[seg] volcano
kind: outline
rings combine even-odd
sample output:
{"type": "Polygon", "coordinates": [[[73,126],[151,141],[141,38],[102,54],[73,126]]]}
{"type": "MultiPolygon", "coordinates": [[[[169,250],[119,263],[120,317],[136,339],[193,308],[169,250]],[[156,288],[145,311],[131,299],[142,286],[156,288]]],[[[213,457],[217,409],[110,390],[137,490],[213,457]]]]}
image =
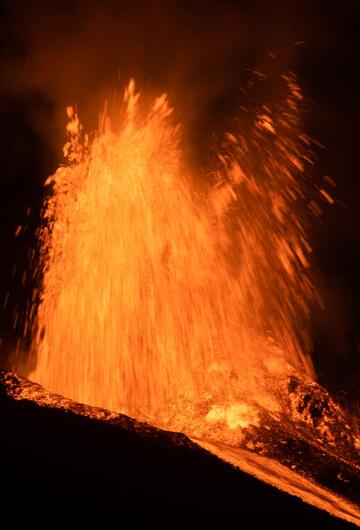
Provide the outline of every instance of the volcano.
{"type": "MultiPolygon", "coordinates": [[[[60,518],[84,521],[100,515],[103,521],[117,517],[121,528],[188,528],[193,527],[257,528],[265,524],[285,529],[292,525],[314,524],[323,529],[349,528],[360,524],[359,495],[359,461],[354,459],[354,439],[346,424],[347,418],[322,387],[290,381],[289,394],[297,417],[296,428],[290,421],[278,423],[264,417],[261,429],[249,431],[241,443],[234,445],[216,443],[216,434],[211,441],[188,437],[182,433],[163,430],[125,415],[78,403],[44,390],[41,386],[11,372],[2,371],[0,377],[0,408],[2,463],[3,502],[12,506],[21,505],[32,509],[39,504],[46,504],[60,518]],[[342,440],[333,450],[332,437],[342,440]]],[[[46,525],[47,520],[45,514],[37,519],[38,523],[46,525]]]]}
{"type": "Polygon", "coordinates": [[[357,94],[351,99],[354,58],[344,62],[342,45],[350,13],[340,5],[328,34],[322,31],[330,6],[315,15],[313,6],[308,7],[321,55],[303,32],[302,6],[297,15],[281,22],[273,6],[252,2],[253,23],[247,22],[246,9],[229,0],[218,5],[208,21],[210,2],[175,2],[166,15],[170,2],[149,2],[155,9],[131,2],[74,2],[74,8],[58,1],[9,10],[11,20],[2,40],[7,47],[1,103],[8,132],[4,150],[1,217],[3,221],[0,358],[0,383],[0,440],[2,521],[9,515],[18,523],[21,516],[48,527],[91,524],[98,515],[101,528],[116,525],[127,528],[288,528],[298,524],[333,529],[360,525],[360,447],[358,387],[359,371],[359,304],[357,188],[355,135],[357,131],[357,94]],[[249,23],[252,53],[246,60],[241,36],[249,23]],[[271,37],[259,55],[258,45],[269,33],[271,37]]]}

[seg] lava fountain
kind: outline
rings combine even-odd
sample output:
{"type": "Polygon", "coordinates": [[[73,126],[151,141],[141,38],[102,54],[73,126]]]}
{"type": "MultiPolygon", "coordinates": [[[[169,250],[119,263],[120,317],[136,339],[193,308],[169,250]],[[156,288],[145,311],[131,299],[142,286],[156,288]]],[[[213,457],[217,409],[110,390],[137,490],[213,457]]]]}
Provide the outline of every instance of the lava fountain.
{"type": "Polygon", "coordinates": [[[314,373],[310,357],[311,341],[308,329],[309,305],[318,298],[309,274],[311,249],[307,230],[311,219],[319,214],[321,201],[332,200],[327,191],[310,178],[312,162],[311,143],[300,127],[301,92],[293,75],[288,73],[282,79],[286,94],[279,105],[264,105],[255,115],[249,132],[244,136],[238,119],[233,129],[219,138],[211,169],[197,170],[184,156],[182,129],[175,121],[166,95],[159,96],[149,108],[143,102],[132,80],[126,88],[119,126],[114,128],[106,111],[100,117],[98,130],[91,139],[83,133],[77,114],[69,107],[67,128],[69,139],[64,148],[66,162],[45,183],[51,190],[43,210],[43,224],[40,230],[42,283],[32,346],[37,358],[36,367],[30,377],[49,389],[80,402],[135,414],[141,411],[156,421],[158,412],[184,399],[196,400],[211,381],[223,395],[232,393],[231,379],[236,373],[238,394],[269,409],[277,407],[279,383],[293,372],[313,379],[314,373]]]}

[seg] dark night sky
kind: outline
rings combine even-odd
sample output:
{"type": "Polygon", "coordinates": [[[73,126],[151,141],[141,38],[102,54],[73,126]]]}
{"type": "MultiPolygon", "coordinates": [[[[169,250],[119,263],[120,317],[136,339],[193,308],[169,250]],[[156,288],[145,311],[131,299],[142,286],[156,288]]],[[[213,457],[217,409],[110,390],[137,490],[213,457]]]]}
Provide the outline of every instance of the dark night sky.
{"type": "Polygon", "coordinates": [[[216,119],[219,104],[246,78],[246,69],[266,63],[269,52],[274,53],[281,68],[295,70],[310,104],[304,125],[305,131],[326,147],[317,152],[318,161],[316,171],[321,175],[330,175],[337,183],[337,203],[324,213],[322,227],[317,229],[316,267],[320,288],[326,307],[324,312],[314,311],[312,322],[315,344],[314,359],[320,382],[338,390],[346,390],[356,397],[360,378],[360,281],[358,273],[360,261],[360,180],[358,174],[359,85],[357,71],[359,60],[358,35],[360,8],[347,1],[339,3],[304,1],[162,1],[53,1],[15,1],[1,2],[0,43],[0,110],[3,135],[0,152],[0,207],[2,259],[0,265],[0,304],[10,292],[9,300],[0,317],[0,336],[4,337],[0,357],[3,365],[9,365],[9,356],[20,331],[10,326],[16,306],[23,309],[32,287],[31,283],[21,285],[21,274],[26,266],[26,249],[34,245],[34,231],[39,221],[43,181],[59,164],[65,119],[64,108],[69,103],[76,102],[86,123],[91,126],[105,97],[133,75],[151,92],[169,91],[176,106],[182,109],[182,118],[194,138],[216,119]],[[13,237],[16,226],[29,223],[29,230],[17,238],[13,237]],[[12,278],[13,263],[19,266],[12,278]],[[33,209],[27,217],[28,206],[33,209]]]}

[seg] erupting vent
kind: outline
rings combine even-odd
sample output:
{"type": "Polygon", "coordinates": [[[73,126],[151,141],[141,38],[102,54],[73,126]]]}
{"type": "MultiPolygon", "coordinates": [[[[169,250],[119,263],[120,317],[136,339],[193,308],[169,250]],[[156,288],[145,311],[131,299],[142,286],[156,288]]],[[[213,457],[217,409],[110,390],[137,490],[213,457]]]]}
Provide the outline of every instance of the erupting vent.
{"type": "Polygon", "coordinates": [[[78,401],[135,415],[141,413],[156,421],[162,411],[183,401],[198,399],[208,392],[218,396],[219,403],[206,412],[209,423],[227,419],[229,424],[243,426],[256,421],[251,403],[273,411],[279,409],[279,382],[294,374],[313,377],[308,328],[309,305],[317,296],[308,274],[310,250],[307,231],[312,217],[319,214],[321,201],[333,199],[308,176],[312,163],[311,142],[300,130],[299,118],[302,95],[293,74],[282,77],[284,96],[280,103],[262,105],[247,133],[243,134],[241,120],[234,120],[233,130],[220,137],[210,170],[195,169],[186,159],[181,132],[165,94],[156,99],[150,108],[144,106],[132,80],[125,91],[119,127],[113,127],[106,111],[102,114],[98,131],[91,139],[83,133],[77,114],[68,107],[68,142],[63,150],[67,160],[46,183],[53,188],[44,208],[41,241],[42,294],[34,330],[33,349],[37,356],[37,367],[30,377],[51,390],[78,401]]]}

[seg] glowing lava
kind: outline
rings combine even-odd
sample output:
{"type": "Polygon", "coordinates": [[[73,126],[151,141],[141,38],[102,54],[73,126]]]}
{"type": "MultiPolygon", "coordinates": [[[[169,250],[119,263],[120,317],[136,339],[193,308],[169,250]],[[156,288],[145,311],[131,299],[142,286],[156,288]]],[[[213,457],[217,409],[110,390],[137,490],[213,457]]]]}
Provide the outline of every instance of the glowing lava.
{"type": "MultiPolygon", "coordinates": [[[[33,347],[37,354],[37,367],[30,377],[53,391],[81,402],[131,413],[141,410],[150,415],[183,397],[195,399],[211,386],[224,395],[231,393],[231,376],[235,373],[241,395],[267,407],[276,407],[277,382],[292,371],[314,376],[309,353],[311,344],[307,328],[309,303],[317,296],[308,275],[310,250],[306,223],[319,211],[314,199],[314,185],[306,175],[311,162],[310,141],[300,130],[299,111],[302,96],[293,76],[283,76],[287,96],[275,109],[266,106],[257,114],[247,138],[237,130],[226,134],[220,139],[212,170],[202,176],[203,188],[196,187],[195,172],[183,155],[181,129],[175,122],[166,95],[157,98],[149,110],[145,111],[132,80],[126,88],[120,128],[113,130],[108,115],[102,115],[99,129],[92,141],[83,136],[78,116],[68,108],[70,139],[64,150],[67,160],[46,183],[54,188],[43,210],[44,224],[41,231],[43,282],[33,347]]],[[[246,406],[239,404],[231,409],[231,422],[246,422],[246,406]]]]}

